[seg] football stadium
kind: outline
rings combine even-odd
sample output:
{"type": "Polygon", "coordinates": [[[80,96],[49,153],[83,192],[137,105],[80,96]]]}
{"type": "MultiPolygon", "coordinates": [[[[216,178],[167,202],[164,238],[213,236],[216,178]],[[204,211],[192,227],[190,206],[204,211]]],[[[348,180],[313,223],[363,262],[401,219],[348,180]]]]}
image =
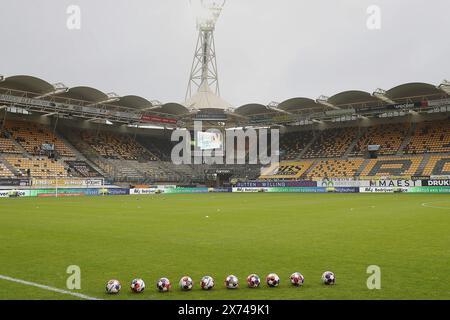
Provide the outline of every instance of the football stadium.
{"type": "Polygon", "coordinates": [[[154,100],[132,93],[119,95],[88,86],[69,87],[34,75],[0,76],[0,287],[0,300],[296,300],[449,299],[450,286],[447,276],[450,270],[450,81],[431,83],[417,79],[388,88],[368,91],[352,88],[317,98],[297,95],[280,102],[231,105],[220,94],[214,40],[215,24],[226,1],[200,1],[209,16],[196,19],[199,36],[185,101],[177,103],[154,100]]]}

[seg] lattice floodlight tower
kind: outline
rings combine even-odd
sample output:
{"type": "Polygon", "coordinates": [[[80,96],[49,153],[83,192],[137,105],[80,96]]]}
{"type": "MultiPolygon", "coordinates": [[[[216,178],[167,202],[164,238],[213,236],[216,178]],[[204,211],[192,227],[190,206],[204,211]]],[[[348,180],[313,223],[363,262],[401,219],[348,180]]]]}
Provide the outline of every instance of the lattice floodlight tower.
{"type": "Polygon", "coordinates": [[[197,26],[199,33],[193,61],[186,96],[186,101],[199,90],[202,85],[206,85],[212,89],[216,95],[220,95],[218,72],[217,67],[214,34],[216,23],[227,0],[189,0],[196,16],[197,26]]]}

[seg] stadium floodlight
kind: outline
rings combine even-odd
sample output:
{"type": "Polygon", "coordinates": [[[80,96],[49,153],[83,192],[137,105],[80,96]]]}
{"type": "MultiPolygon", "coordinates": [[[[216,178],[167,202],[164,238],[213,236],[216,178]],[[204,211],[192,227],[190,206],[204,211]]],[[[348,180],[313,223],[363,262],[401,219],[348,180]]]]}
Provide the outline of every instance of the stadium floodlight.
{"type": "Polygon", "coordinates": [[[446,80],[444,80],[438,87],[439,89],[443,91],[449,95],[450,95],[450,81],[446,80]]]}
{"type": "Polygon", "coordinates": [[[52,96],[62,94],[68,92],[69,88],[62,83],[60,82],[52,85],[53,86],[53,90],[49,92],[39,96],[35,97],[35,99],[43,99],[52,96]]]}
{"type": "Polygon", "coordinates": [[[386,91],[380,88],[379,88],[375,90],[375,92],[371,95],[387,103],[392,104],[396,104],[396,102],[391,99],[387,97],[386,92],[386,91]]]}
{"type": "Polygon", "coordinates": [[[340,109],[341,108],[337,107],[329,102],[329,97],[325,96],[326,95],[321,95],[320,97],[316,99],[316,102],[319,104],[321,104],[336,110],[340,109]]]}
{"type": "Polygon", "coordinates": [[[190,0],[191,7],[196,17],[197,25],[198,30],[204,30],[213,31],[222,11],[224,6],[225,6],[226,0],[190,0]]]}
{"type": "Polygon", "coordinates": [[[186,101],[205,83],[214,90],[216,95],[220,95],[218,71],[217,66],[214,33],[215,27],[227,0],[190,0],[191,7],[196,17],[197,28],[199,32],[196,48],[190,74],[188,86],[186,93],[186,101]]]}

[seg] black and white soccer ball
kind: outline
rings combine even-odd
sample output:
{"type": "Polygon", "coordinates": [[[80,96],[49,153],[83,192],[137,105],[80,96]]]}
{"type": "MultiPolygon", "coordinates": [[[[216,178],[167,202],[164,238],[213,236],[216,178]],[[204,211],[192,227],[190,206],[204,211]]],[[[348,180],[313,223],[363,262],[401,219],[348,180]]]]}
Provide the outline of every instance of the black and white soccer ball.
{"type": "Polygon", "coordinates": [[[117,280],[111,280],[107,282],[106,287],[106,292],[109,294],[117,294],[119,293],[121,289],[121,285],[119,281],[117,280]]]}
{"type": "Polygon", "coordinates": [[[214,280],[211,276],[205,276],[201,279],[200,284],[201,288],[204,290],[211,290],[214,286],[215,285],[214,280]]]}
{"type": "Polygon", "coordinates": [[[229,289],[237,289],[239,286],[239,281],[237,277],[233,275],[229,275],[225,280],[225,286],[229,289]]]}
{"type": "Polygon", "coordinates": [[[280,279],[278,275],[274,273],[270,273],[266,278],[266,282],[269,287],[278,287],[280,283],[280,279]]]}
{"type": "Polygon", "coordinates": [[[162,278],[158,280],[156,285],[158,290],[161,292],[168,292],[171,288],[171,284],[168,278],[162,278]]]}
{"type": "Polygon", "coordinates": [[[145,282],[141,279],[137,278],[139,279],[134,279],[131,283],[131,288],[132,292],[137,293],[142,293],[145,289],[145,282]]]}
{"type": "Polygon", "coordinates": [[[304,276],[300,273],[299,272],[295,272],[290,276],[290,280],[292,285],[298,287],[303,286],[304,282],[304,276]]]}
{"type": "Polygon", "coordinates": [[[326,285],[334,285],[336,282],[336,278],[334,273],[330,271],[325,271],[327,272],[324,272],[321,279],[322,279],[322,283],[326,285]]]}
{"type": "Polygon", "coordinates": [[[260,284],[261,281],[259,276],[255,274],[252,274],[247,277],[247,284],[249,288],[257,288],[261,285],[260,284]]]}
{"type": "Polygon", "coordinates": [[[193,286],[193,280],[188,276],[183,276],[180,280],[179,285],[181,289],[185,291],[189,291],[192,290],[193,286]]]}

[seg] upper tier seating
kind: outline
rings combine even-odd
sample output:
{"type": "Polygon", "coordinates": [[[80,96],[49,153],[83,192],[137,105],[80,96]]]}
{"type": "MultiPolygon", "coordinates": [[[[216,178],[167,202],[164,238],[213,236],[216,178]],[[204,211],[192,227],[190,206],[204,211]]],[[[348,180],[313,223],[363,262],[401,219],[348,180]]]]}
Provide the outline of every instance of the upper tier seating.
{"type": "Polygon", "coordinates": [[[357,136],[357,130],[354,128],[339,128],[337,129],[331,129],[323,131],[315,142],[313,143],[304,156],[304,158],[329,158],[342,157],[346,152],[349,148],[351,144],[357,136]]]}
{"type": "Polygon", "coordinates": [[[63,164],[58,161],[53,160],[46,158],[35,157],[31,158],[27,158],[15,156],[9,156],[4,159],[9,163],[9,164],[17,169],[22,177],[27,177],[27,171],[29,168],[32,177],[46,178],[63,177],[67,177],[67,172],[63,164]]]}
{"type": "Polygon", "coordinates": [[[321,177],[322,178],[333,178],[344,177],[355,176],[363,163],[365,159],[359,158],[343,160],[331,160],[331,159],[319,161],[313,168],[308,175],[308,177],[313,178],[321,177]]]}
{"type": "Polygon", "coordinates": [[[405,147],[404,152],[408,154],[433,153],[441,153],[450,152],[450,120],[444,120],[442,121],[438,121],[418,123],[416,127],[411,140],[409,144],[405,147]]]}
{"type": "Polygon", "coordinates": [[[374,159],[371,159],[366,167],[361,174],[361,176],[412,176],[416,174],[422,174],[417,172],[421,163],[423,159],[422,155],[417,157],[390,157],[374,159]]]}
{"type": "Polygon", "coordinates": [[[281,160],[292,160],[296,159],[305,148],[313,139],[313,133],[310,131],[305,131],[303,132],[289,133],[282,136],[280,143],[280,149],[285,152],[281,160]]]}
{"type": "Polygon", "coordinates": [[[351,155],[358,156],[362,156],[366,154],[368,150],[368,145],[380,145],[380,149],[378,154],[383,155],[392,155],[396,154],[399,150],[402,144],[410,129],[410,124],[390,124],[388,125],[380,125],[372,127],[369,127],[367,131],[362,136],[358,141],[354,149],[351,153],[351,155]]]}
{"type": "Polygon", "coordinates": [[[11,139],[7,138],[0,138],[0,153],[15,154],[20,154],[21,152],[21,151],[11,139]]]}
{"type": "Polygon", "coordinates": [[[141,160],[153,161],[157,161],[158,159],[130,137],[113,133],[103,132],[96,133],[89,131],[82,131],[80,134],[81,138],[103,157],[109,159],[141,160]]]}
{"type": "Polygon", "coordinates": [[[44,125],[30,122],[14,121],[7,121],[4,127],[4,131],[6,131],[29,153],[33,155],[41,155],[41,148],[43,144],[53,144],[56,152],[60,155],[66,157],[75,157],[75,155],[69,147],[44,125]]]}

